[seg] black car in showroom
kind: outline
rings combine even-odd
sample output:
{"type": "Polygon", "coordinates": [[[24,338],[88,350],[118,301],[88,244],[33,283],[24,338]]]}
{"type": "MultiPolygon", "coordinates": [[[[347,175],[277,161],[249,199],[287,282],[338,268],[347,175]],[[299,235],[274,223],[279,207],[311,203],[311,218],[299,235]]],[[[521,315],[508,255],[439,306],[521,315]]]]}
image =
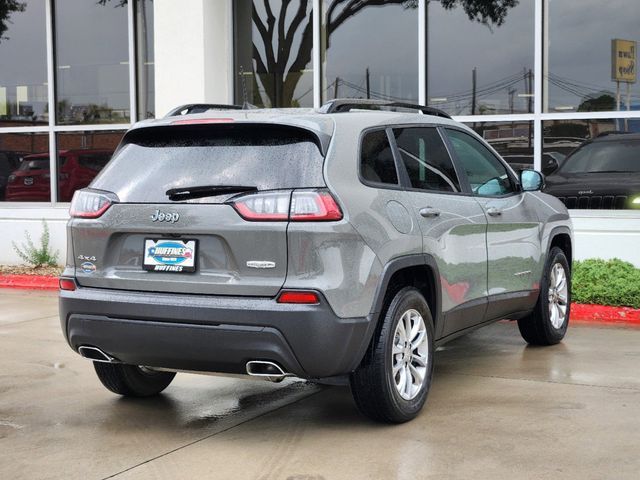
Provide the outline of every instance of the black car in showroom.
{"type": "Polygon", "coordinates": [[[640,133],[622,133],[616,132],[603,134],[582,144],[567,157],[558,170],[547,177],[544,191],[559,198],[570,209],[640,209],[640,133]]]}

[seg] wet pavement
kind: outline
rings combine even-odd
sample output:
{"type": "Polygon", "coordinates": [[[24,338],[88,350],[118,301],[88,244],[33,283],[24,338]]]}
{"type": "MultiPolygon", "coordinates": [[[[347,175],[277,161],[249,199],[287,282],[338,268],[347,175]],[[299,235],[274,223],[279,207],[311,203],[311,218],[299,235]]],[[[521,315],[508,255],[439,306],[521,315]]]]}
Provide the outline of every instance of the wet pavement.
{"type": "Polygon", "coordinates": [[[572,327],[564,343],[550,348],[526,347],[513,323],[498,323],[450,343],[436,355],[436,371],[427,406],[415,421],[399,426],[376,425],[357,413],[347,388],[321,387],[292,379],[276,384],[253,380],[179,374],[164,394],[154,399],[132,400],[119,398],[101,387],[90,364],[69,349],[60,333],[55,296],[39,293],[0,292],[0,479],[176,479],[187,478],[320,480],[361,478],[442,479],[640,479],[640,329],[572,327]]]}

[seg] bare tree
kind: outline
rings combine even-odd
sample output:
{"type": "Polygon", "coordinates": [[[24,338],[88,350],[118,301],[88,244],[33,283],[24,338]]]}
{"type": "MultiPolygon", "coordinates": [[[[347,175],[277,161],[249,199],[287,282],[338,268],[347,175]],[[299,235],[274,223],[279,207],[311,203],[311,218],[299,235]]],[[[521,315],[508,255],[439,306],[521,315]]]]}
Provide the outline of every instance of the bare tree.
{"type": "MultiPolygon", "coordinates": [[[[265,15],[261,16],[254,3],[252,14],[252,20],[259,35],[257,44],[254,38],[253,51],[253,59],[256,64],[256,73],[272,106],[288,106],[292,104],[294,92],[302,76],[302,70],[310,62],[313,43],[313,12],[307,13],[309,6],[309,0],[300,0],[291,21],[287,24],[291,0],[263,0],[265,15]],[[280,3],[277,19],[272,4],[280,3]]],[[[406,9],[416,9],[418,4],[418,0],[332,0],[328,6],[325,20],[326,30],[326,48],[330,46],[331,35],[350,18],[366,8],[383,6],[391,4],[400,4],[406,9]]],[[[471,20],[489,26],[494,25],[499,26],[503,24],[509,10],[518,4],[520,0],[440,0],[441,5],[448,11],[460,5],[471,20]]]]}

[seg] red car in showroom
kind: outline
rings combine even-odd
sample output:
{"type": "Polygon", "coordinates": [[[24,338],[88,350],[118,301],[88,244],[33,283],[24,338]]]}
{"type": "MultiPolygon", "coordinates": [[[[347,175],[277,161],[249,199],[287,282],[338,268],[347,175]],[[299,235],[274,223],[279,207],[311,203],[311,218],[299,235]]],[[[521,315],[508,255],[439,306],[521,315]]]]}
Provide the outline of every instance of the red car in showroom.
{"type": "MultiPolygon", "coordinates": [[[[91,149],[76,149],[74,150],[63,150],[59,152],[58,175],[58,187],[59,191],[58,200],[62,202],[70,202],[75,190],[85,188],[110,159],[113,152],[109,150],[91,149]]],[[[25,156],[19,166],[8,178],[5,200],[10,201],[50,201],[50,162],[48,153],[42,153],[25,156]]]]}

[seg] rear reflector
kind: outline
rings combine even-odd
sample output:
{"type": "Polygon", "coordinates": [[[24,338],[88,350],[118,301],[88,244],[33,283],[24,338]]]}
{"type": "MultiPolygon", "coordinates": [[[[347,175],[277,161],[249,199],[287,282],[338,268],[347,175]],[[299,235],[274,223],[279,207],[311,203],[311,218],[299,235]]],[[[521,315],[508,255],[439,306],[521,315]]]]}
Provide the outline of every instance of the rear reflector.
{"type": "Polygon", "coordinates": [[[289,304],[319,304],[319,297],[317,293],[312,291],[303,291],[291,290],[289,291],[282,291],[278,297],[277,300],[278,303],[289,304]]]}
{"type": "Polygon", "coordinates": [[[74,280],[69,278],[60,278],[59,281],[59,286],[61,290],[70,291],[75,291],[76,289],[76,284],[74,280]]]}
{"type": "Polygon", "coordinates": [[[104,214],[112,204],[112,199],[104,194],[87,190],[80,190],[75,192],[70,207],[70,213],[71,217],[92,219],[97,218],[104,214]]]}

